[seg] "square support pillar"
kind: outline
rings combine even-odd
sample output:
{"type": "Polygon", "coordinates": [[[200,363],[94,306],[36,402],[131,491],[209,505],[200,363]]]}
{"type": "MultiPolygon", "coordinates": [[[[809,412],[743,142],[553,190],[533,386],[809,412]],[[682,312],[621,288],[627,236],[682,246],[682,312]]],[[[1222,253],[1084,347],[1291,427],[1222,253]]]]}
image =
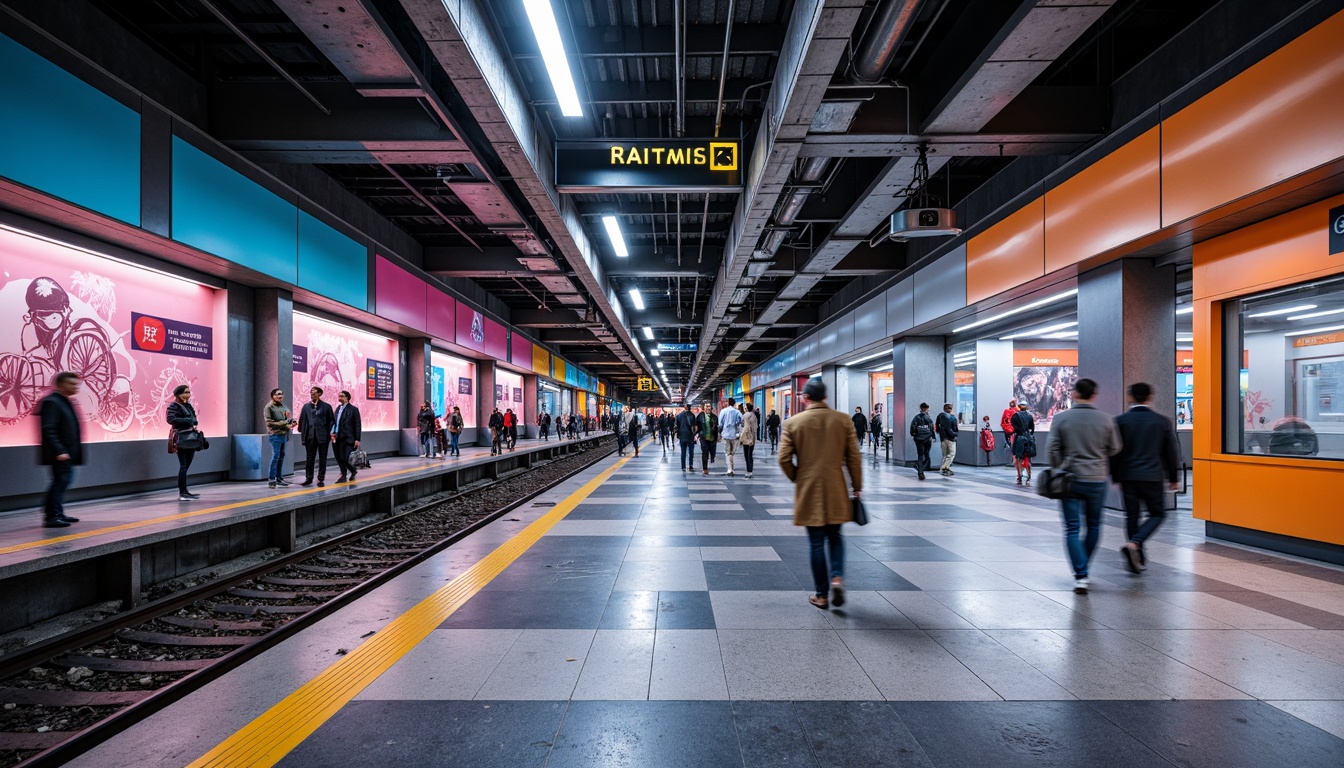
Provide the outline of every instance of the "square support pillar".
{"type": "Polygon", "coordinates": [[[914,443],[909,434],[909,422],[919,411],[919,404],[926,401],[931,407],[931,415],[940,410],[946,388],[945,345],[943,337],[907,337],[898,340],[892,350],[893,372],[893,406],[896,412],[891,415],[890,426],[893,432],[892,460],[912,466],[916,456],[914,443]]]}
{"type": "Polygon", "coordinates": [[[496,379],[495,375],[496,365],[493,360],[477,360],[476,364],[477,372],[477,446],[491,446],[491,437],[488,422],[496,404],[495,393],[495,387],[496,379]]]}
{"type": "Polygon", "coordinates": [[[1152,408],[1159,413],[1175,418],[1175,268],[1171,266],[1154,267],[1148,259],[1124,259],[1084,273],[1079,276],[1078,319],[1079,376],[1096,380],[1100,388],[1094,406],[1111,414],[1120,414],[1125,408],[1125,391],[1128,385],[1142,381],[1153,386],[1152,408]]]}

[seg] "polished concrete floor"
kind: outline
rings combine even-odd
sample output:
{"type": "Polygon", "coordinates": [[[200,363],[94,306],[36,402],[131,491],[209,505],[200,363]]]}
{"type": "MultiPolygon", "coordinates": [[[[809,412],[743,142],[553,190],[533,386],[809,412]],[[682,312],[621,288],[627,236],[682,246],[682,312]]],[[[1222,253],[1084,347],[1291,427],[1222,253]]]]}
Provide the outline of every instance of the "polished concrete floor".
{"type": "MultiPolygon", "coordinates": [[[[604,766],[859,766],[886,765],[1344,766],[1344,570],[1205,539],[1200,522],[1176,513],[1148,546],[1148,571],[1130,575],[1118,554],[1123,520],[1109,514],[1087,595],[1074,595],[1055,505],[1013,485],[1011,469],[967,469],[919,483],[911,471],[866,460],[865,494],[871,525],[845,526],[848,605],[826,611],[812,607],[805,535],[791,524],[791,490],[766,446],[757,458],[755,478],[725,477],[722,455],[709,476],[679,471],[677,455],[651,446],[605,481],[541,539],[282,760],[285,765],[604,766]]],[[[84,765],[173,765],[193,761],[531,522],[585,481],[578,478],[87,755],[84,765]]]]}

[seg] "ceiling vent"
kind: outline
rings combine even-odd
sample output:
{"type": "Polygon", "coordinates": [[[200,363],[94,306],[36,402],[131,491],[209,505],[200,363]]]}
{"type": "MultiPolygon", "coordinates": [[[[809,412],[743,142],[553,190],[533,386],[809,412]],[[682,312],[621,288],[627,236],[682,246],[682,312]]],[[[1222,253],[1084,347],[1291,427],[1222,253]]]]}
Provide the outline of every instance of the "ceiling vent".
{"type": "Polygon", "coordinates": [[[890,237],[894,239],[905,239],[922,237],[953,236],[960,234],[962,230],[956,226],[955,210],[946,208],[918,208],[898,211],[890,217],[890,237]]]}

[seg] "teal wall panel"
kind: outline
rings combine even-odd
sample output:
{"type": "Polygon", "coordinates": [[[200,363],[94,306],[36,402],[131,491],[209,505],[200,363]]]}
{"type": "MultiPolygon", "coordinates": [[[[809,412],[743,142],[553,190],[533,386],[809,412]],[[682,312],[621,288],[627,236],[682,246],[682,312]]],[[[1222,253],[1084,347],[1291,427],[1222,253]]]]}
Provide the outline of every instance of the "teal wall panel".
{"type": "Polygon", "coordinates": [[[0,175],[76,204],[135,225],[140,223],[140,114],[103,93],[6,36],[0,37],[0,175]]]}
{"type": "Polygon", "coordinates": [[[297,284],[298,208],[178,137],[174,137],[172,155],[172,235],[174,239],[291,284],[297,284]]]}
{"type": "Polygon", "coordinates": [[[298,225],[298,286],[365,311],[368,307],[368,252],[366,247],[305,212],[300,211],[298,225]]]}

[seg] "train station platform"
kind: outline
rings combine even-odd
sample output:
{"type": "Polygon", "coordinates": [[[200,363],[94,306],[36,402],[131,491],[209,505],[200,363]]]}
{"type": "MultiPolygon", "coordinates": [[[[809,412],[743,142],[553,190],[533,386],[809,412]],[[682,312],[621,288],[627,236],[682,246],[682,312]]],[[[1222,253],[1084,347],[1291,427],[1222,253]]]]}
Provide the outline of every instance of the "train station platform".
{"type": "Polygon", "coordinates": [[[72,764],[84,766],[368,765],[535,766],[1170,766],[1344,765],[1344,570],[1206,539],[1197,520],[1176,514],[1148,545],[1148,570],[1133,576],[1120,560],[1123,520],[1108,512],[1088,595],[1074,594],[1055,505],[1013,485],[1009,469],[965,469],[920,483],[911,471],[865,457],[865,500],[873,520],[867,527],[845,526],[847,605],[822,611],[811,606],[806,537],[791,522],[792,490],[767,450],[759,451],[754,479],[722,476],[722,456],[710,476],[679,471],[677,455],[653,445],[636,458],[613,456],[93,750],[72,764]]]}

